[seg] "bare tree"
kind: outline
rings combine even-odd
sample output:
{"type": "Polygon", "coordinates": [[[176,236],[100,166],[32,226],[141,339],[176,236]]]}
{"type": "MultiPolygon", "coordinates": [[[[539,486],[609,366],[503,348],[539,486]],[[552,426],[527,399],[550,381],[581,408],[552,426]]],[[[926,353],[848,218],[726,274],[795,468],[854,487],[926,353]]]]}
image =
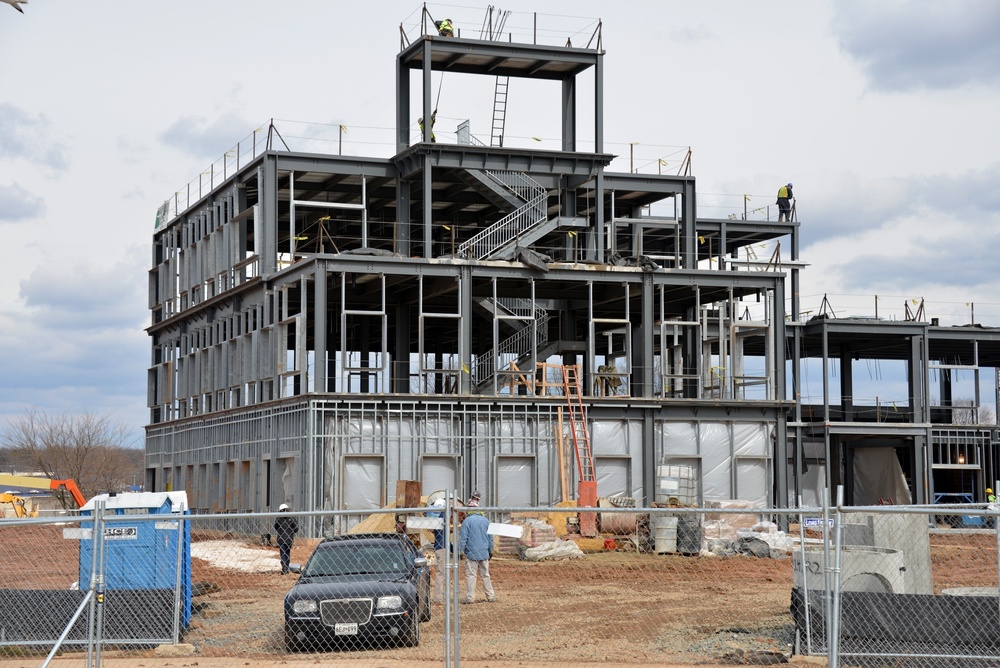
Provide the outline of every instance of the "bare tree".
{"type": "Polygon", "coordinates": [[[995,412],[991,406],[979,406],[978,409],[974,408],[974,403],[973,399],[957,399],[953,401],[952,414],[952,423],[962,425],[991,424],[996,424],[995,412]]]}
{"type": "MultiPolygon", "coordinates": [[[[10,459],[19,466],[43,473],[45,477],[53,479],[73,479],[87,499],[99,493],[123,491],[143,474],[143,451],[129,446],[134,438],[133,430],[122,421],[106,415],[84,414],[49,414],[33,409],[9,420],[0,440],[7,449],[10,459]]],[[[67,493],[57,492],[56,496],[64,507],[72,507],[74,503],[67,493]]]]}

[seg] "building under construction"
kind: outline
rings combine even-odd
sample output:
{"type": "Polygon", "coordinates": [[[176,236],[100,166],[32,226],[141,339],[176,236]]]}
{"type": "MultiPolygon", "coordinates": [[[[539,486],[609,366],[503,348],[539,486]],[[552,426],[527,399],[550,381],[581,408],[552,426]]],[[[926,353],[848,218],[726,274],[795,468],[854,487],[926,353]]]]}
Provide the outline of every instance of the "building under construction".
{"type": "Polygon", "coordinates": [[[555,46],[504,32],[505,15],[489,11],[483,28],[440,37],[425,10],[417,30],[403,30],[396,60],[396,155],[386,158],[290,151],[270,127],[265,148],[212,183],[207,192],[166,202],[158,217],[149,282],[152,343],[146,457],[148,491],[186,489],[193,512],[268,511],[285,501],[297,509],[369,510],[392,501],[396,480],[421,480],[425,489],[479,490],[488,506],[532,506],[603,496],[635,497],[641,506],[657,499],[660,466],[686,467],[695,483],[694,503],[738,499],[767,507],[816,502],[822,489],[844,483],[853,503],[980,499],[997,473],[997,426],[984,423],[979,378],[1000,366],[1000,331],[979,327],[941,327],[920,318],[899,322],[819,316],[803,321],[798,304],[798,222],[700,217],[694,175],[614,172],[604,145],[604,72],[600,22],[582,47],[564,38],[555,46]],[[434,117],[434,76],[487,77],[495,100],[490,140],[478,139],[464,123],[445,141],[430,121],[412,138],[413,119],[434,117]],[[531,113],[550,114],[561,126],[560,150],[504,146],[508,83],[528,78],[555,88],[562,103],[531,113]],[[908,398],[886,406],[855,403],[852,368],[869,359],[898,365],[908,381],[908,398]],[[956,410],[950,399],[953,374],[966,372],[975,375],[975,401],[956,410]],[[822,400],[799,401],[804,368],[822,369],[822,400]],[[754,257],[753,246],[784,247],[785,260],[754,257]]]}

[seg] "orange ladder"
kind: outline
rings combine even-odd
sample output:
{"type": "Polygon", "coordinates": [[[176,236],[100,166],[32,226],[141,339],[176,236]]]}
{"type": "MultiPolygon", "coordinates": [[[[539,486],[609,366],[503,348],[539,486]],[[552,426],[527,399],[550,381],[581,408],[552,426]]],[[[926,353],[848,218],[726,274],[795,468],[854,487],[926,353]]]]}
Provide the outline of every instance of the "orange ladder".
{"type": "MultiPolygon", "coordinates": [[[[583,409],[579,371],[579,365],[565,365],[563,369],[563,388],[567,400],[570,429],[577,461],[579,478],[578,493],[578,507],[597,507],[597,484],[589,435],[583,409]]],[[[579,513],[581,535],[594,538],[597,534],[596,513],[579,513]]]]}

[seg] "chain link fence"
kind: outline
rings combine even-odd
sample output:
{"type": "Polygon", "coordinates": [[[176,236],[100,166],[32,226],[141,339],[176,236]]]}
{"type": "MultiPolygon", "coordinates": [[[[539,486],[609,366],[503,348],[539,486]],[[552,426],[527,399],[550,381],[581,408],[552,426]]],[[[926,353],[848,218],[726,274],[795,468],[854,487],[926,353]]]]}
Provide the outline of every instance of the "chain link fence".
{"type": "Polygon", "coordinates": [[[591,526],[576,508],[429,508],[372,511],[347,534],[332,535],[345,522],[339,512],[195,515],[149,509],[100,508],[90,515],[72,518],[3,520],[0,529],[6,567],[0,570],[0,655],[24,660],[16,665],[44,665],[55,653],[89,663],[110,657],[134,657],[140,663],[164,645],[240,667],[254,660],[348,662],[357,666],[491,662],[574,666],[588,663],[705,665],[710,664],[771,665],[801,654],[827,657],[833,666],[1000,665],[997,532],[993,514],[982,506],[761,510],[736,501],[703,508],[595,508],[597,535],[581,536],[578,528],[591,526]],[[297,529],[284,575],[275,523],[280,518],[293,519],[297,529]],[[487,536],[492,555],[472,554],[476,524],[487,536]],[[467,587],[470,571],[476,575],[471,598],[467,587]]]}

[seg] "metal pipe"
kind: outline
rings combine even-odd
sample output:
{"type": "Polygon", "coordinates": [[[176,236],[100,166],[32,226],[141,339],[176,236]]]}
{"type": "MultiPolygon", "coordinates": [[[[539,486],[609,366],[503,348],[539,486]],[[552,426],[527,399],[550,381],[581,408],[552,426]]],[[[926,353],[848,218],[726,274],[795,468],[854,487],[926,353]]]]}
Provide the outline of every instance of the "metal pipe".
{"type": "MultiPolygon", "coordinates": [[[[47,668],[51,661],[58,651],[82,613],[85,607],[89,607],[93,599],[93,589],[86,592],[87,593],[62,633],[53,646],[43,663],[41,668],[47,668]]],[[[88,652],[87,665],[89,666],[91,662],[91,653],[92,642],[88,642],[88,652]]]]}
{"type": "Polygon", "coordinates": [[[103,618],[106,589],[105,564],[105,544],[104,527],[106,511],[106,500],[101,500],[96,504],[99,509],[100,524],[101,530],[98,540],[99,552],[99,559],[97,571],[97,583],[96,600],[97,606],[94,630],[94,666],[99,667],[101,663],[103,628],[103,618]]]}
{"type": "Polygon", "coordinates": [[[172,631],[172,639],[174,644],[179,644],[180,640],[180,614],[182,579],[183,559],[183,545],[184,523],[180,516],[177,521],[178,527],[176,557],[173,624],[172,631]]]}
{"type": "Polygon", "coordinates": [[[828,644],[829,654],[828,667],[837,668],[839,664],[839,639],[840,625],[839,621],[840,609],[840,583],[841,557],[843,550],[842,538],[843,524],[842,508],[844,501],[844,485],[838,485],[835,512],[835,563],[833,571],[834,584],[832,594],[832,615],[830,627],[831,631],[828,644]]]}
{"type": "MultiPolygon", "coordinates": [[[[88,635],[87,666],[91,666],[93,659],[92,653],[94,644],[94,624],[96,613],[96,599],[92,596],[97,587],[97,539],[98,535],[96,517],[98,503],[95,503],[94,515],[91,529],[92,533],[91,538],[93,543],[91,557],[91,572],[88,593],[88,598],[90,602],[88,620],[88,635]]],[[[58,647],[59,643],[55,646],[58,647]]]]}
{"type": "Polygon", "coordinates": [[[798,499],[799,512],[798,516],[799,520],[799,529],[800,547],[802,559],[803,596],[805,617],[806,635],[806,654],[810,656],[812,652],[811,639],[811,613],[809,603],[808,571],[806,564],[805,534],[804,529],[804,517],[801,511],[803,506],[802,496],[799,494],[798,499]]]}

